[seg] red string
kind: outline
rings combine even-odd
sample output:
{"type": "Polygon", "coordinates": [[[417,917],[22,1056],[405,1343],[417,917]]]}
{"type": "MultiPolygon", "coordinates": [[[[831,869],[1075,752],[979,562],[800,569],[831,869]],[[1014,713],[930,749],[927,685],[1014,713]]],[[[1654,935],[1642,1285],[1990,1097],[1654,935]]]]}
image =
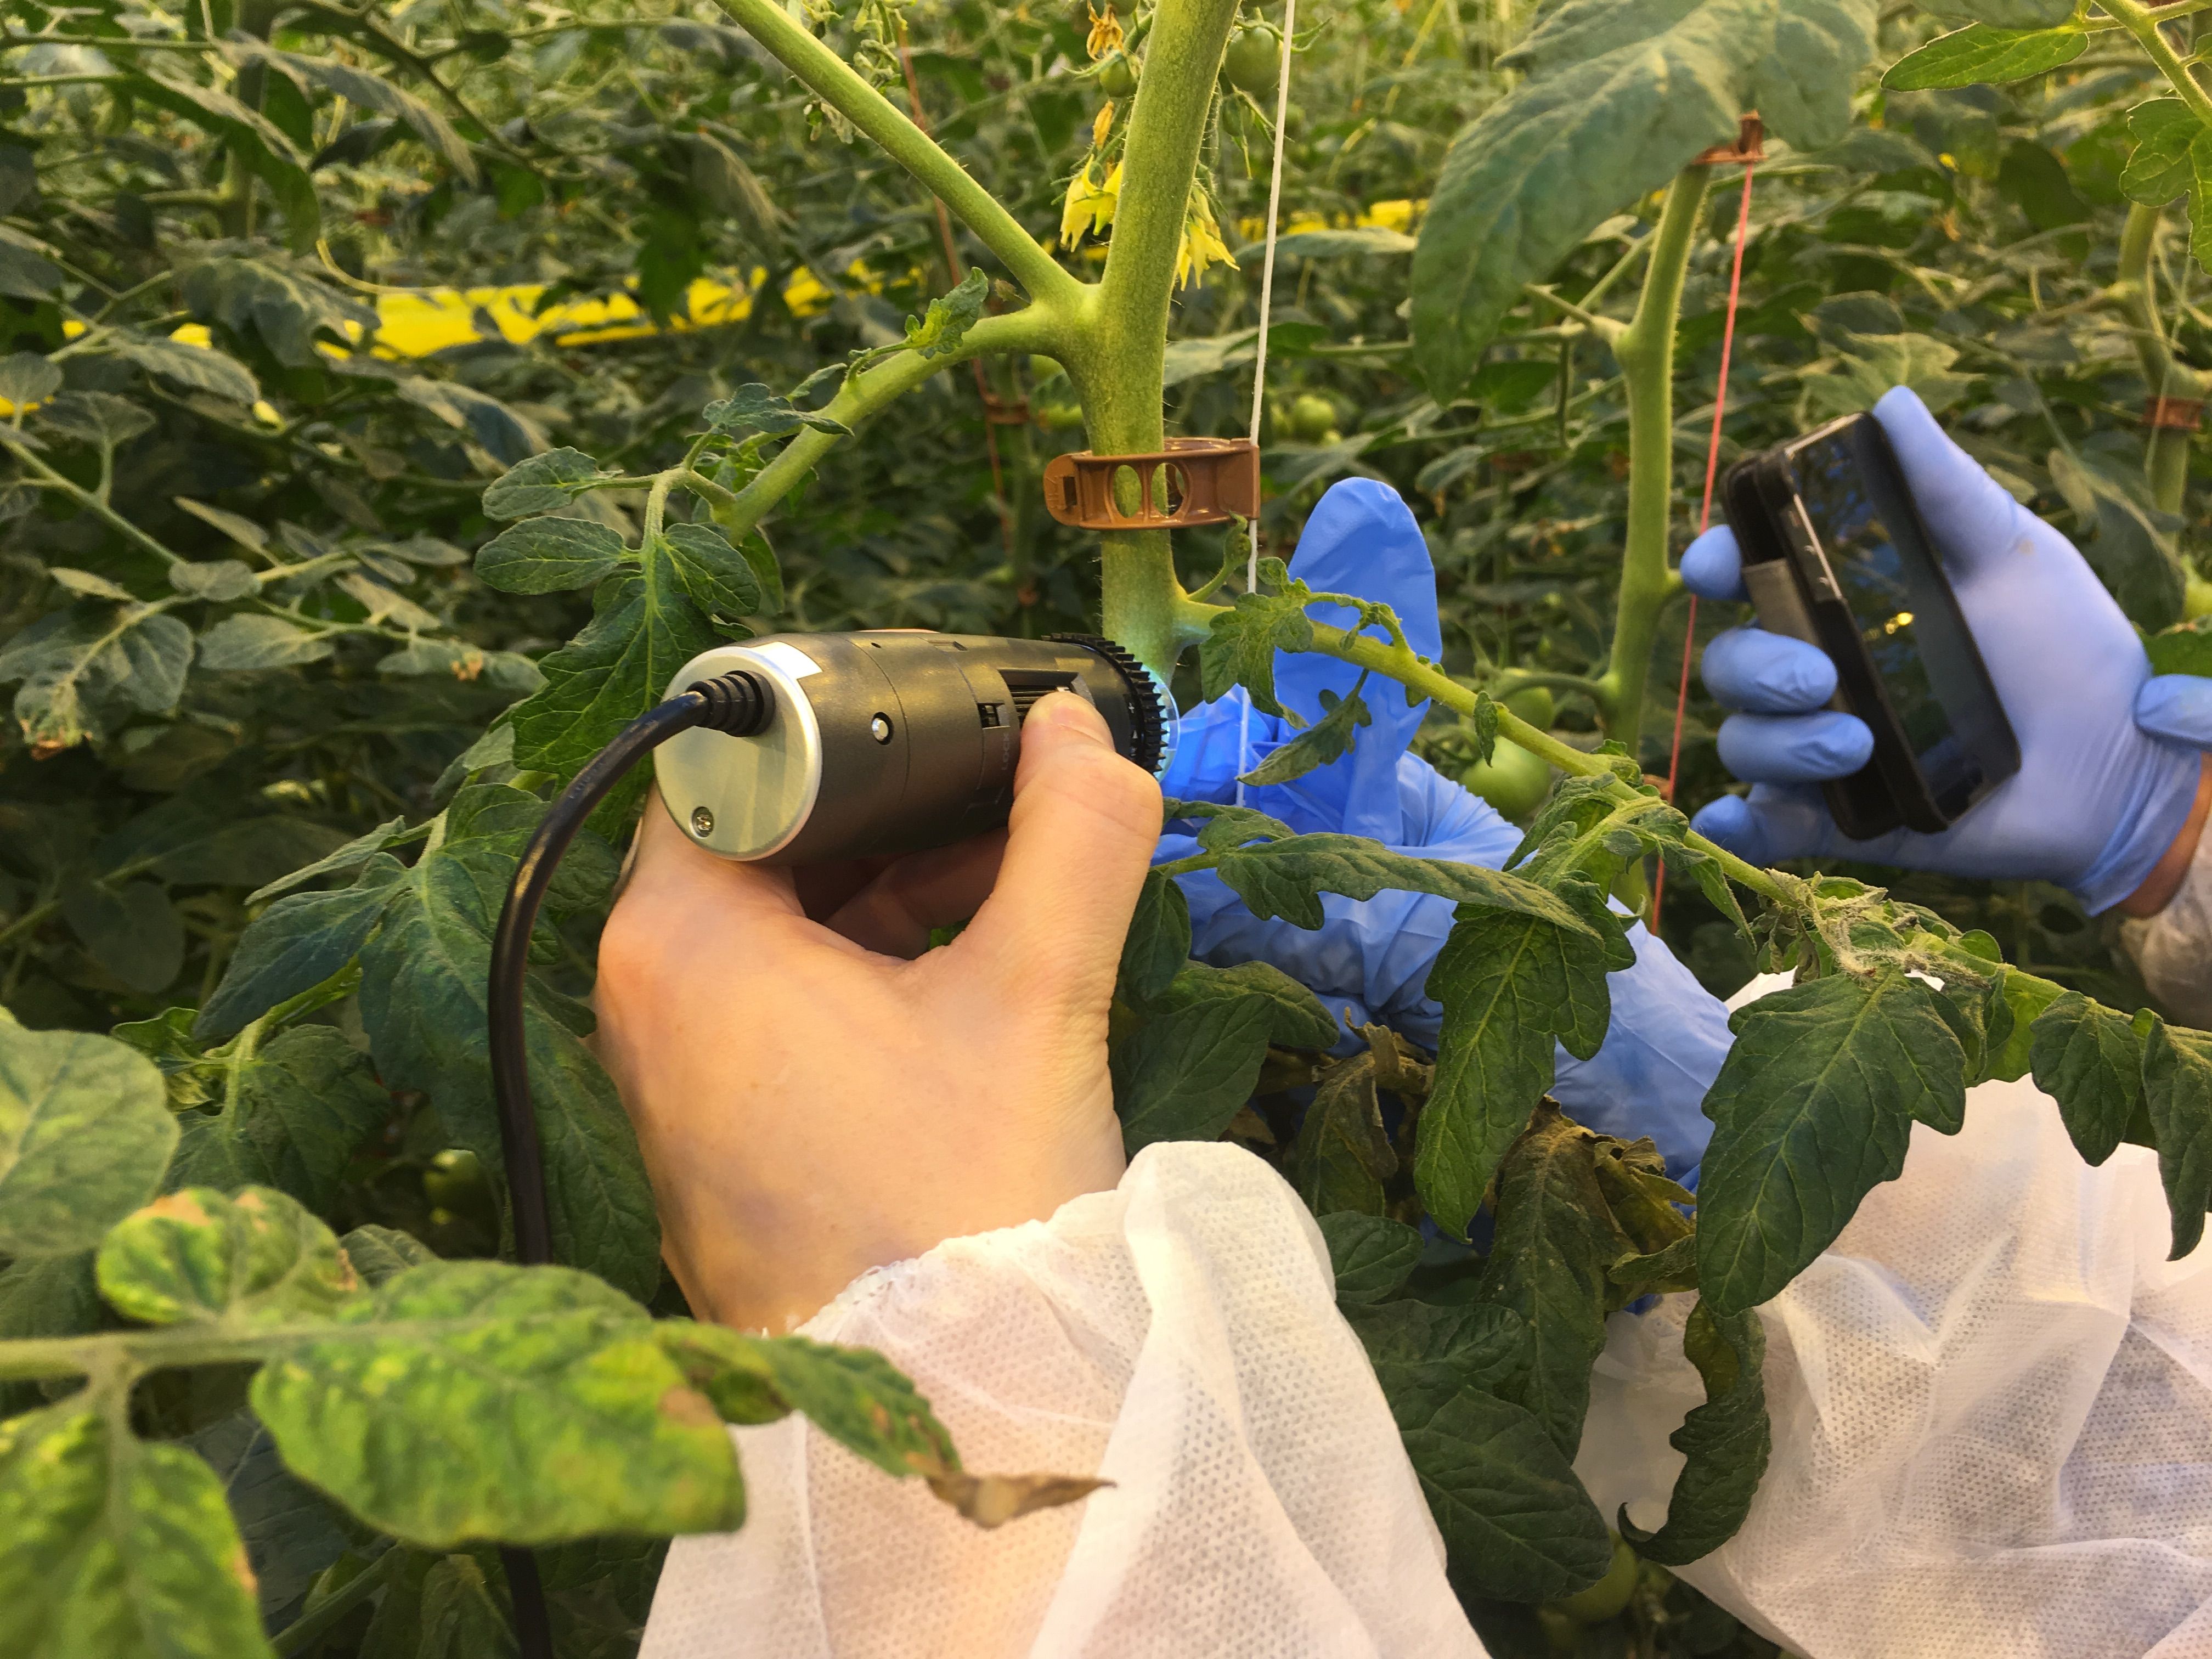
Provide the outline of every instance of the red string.
{"type": "MultiPolygon", "coordinates": [[[[1738,306],[1755,163],[1746,161],[1727,303],[1714,414],[1710,432],[1698,532],[1701,536],[1710,526],[1738,306]]],[[[1697,597],[1692,593],[1686,607],[1684,644],[1664,797],[1671,805],[1676,792],[1684,719],[1694,647],[1697,597]]],[[[1656,872],[1649,926],[1655,934],[1659,927],[1666,868],[1662,860],[1656,872]]]]}

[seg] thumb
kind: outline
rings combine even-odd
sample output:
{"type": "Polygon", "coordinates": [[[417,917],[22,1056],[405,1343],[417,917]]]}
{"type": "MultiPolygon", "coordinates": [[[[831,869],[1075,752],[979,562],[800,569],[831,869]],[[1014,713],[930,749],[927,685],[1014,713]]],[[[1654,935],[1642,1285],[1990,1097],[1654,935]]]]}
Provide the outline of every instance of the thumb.
{"type": "Polygon", "coordinates": [[[2135,718],[2138,727],[2149,734],[2203,750],[2212,750],[2212,679],[2184,674],[2158,675],[2146,681],[2139,690],[2135,704],[2135,718]]]}
{"type": "Polygon", "coordinates": [[[1155,780],[1115,751],[1105,723],[1094,708],[1072,694],[1056,693],[1041,701],[1024,721],[1006,846],[993,891],[954,947],[1006,979],[1008,995],[1029,1005],[1063,1008],[1107,1005],[1136,901],[1161,832],[1161,793],[1155,780]]]}

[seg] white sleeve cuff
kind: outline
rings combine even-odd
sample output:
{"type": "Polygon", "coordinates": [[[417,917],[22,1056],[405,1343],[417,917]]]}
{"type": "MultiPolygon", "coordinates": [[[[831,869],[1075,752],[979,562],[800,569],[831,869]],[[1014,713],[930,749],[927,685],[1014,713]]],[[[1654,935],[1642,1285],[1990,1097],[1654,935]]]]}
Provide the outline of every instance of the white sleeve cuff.
{"type": "Polygon", "coordinates": [[[677,1540],[657,1593],[641,1659],[1045,1659],[1478,1658],[1483,1651],[1446,1583],[1442,1545],[1361,1345],[1336,1311],[1327,1249],[1302,1203],[1266,1164],[1226,1144],[1160,1143],[1139,1153],[1117,1189],[1074,1200],[1048,1220],[956,1241],[858,1280],[805,1328],[809,1336],[879,1349],[917,1382],[975,1471],[1098,1474],[1113,1486],[988,1534],[957,1517],[915,1482],[894,1480],[823,1438],[800,1418],[733,1432],[743,1459],[750,1513],[741,1532],[677,1540]]]}

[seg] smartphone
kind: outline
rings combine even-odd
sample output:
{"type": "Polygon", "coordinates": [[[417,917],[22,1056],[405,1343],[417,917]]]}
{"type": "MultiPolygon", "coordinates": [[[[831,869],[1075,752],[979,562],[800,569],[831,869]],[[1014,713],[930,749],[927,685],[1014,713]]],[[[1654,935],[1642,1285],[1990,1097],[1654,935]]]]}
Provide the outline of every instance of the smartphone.
{"type": "Polygon", "coordinates": [[[1823,786],[1829,807],[1845,836],[1864,841],[1900,827],[1940,833],[2020,767],[2019,744],[1882,427],[1870,414],[1848,416],[1736,464],[1724,479],[1723,508],[1739,544],[1745,580],[1762,628],[1820,646],[1838,665],[1838,689],[1831,705],[1863,719],[1875,734],[1872,757],[1860,772],[1823,786]]]}

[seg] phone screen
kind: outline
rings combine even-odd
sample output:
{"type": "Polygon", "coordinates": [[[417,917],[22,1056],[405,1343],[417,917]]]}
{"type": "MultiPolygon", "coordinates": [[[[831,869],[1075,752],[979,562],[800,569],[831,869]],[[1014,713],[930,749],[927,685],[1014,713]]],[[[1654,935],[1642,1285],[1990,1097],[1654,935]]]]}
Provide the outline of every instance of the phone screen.
{"type": "Polygon", "coordinates": [[[1937,805],[1954,817],[1970,804],[1985,774],[1982,757],[2009,747],[2009,733],[1993,727],[2002,720],[1979,676],[1978,657],[1876,424],[1862,419],[1814,434],[1788,451],[1797,493],[1897,720],[1937,805]]]}

